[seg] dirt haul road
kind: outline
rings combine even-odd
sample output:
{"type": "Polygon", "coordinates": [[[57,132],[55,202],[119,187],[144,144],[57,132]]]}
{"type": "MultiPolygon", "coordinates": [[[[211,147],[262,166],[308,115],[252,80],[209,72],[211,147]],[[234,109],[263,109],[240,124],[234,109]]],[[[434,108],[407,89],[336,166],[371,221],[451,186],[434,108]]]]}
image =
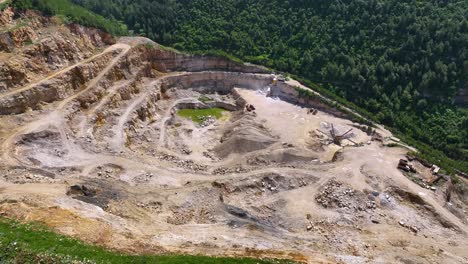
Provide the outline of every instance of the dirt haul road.
{"type": "MultiPolygon", "coordinates": [[[[1,159],[0,164],[0,212],[6,216],[28,221],[42,221],[59,232],[114,249],[142,253],[178,252],[196,254],[287,258],[312,263],[466,263],[468,256],[466,198],[462,192],[450,192],[450,182],[441,181],[432,189],[412,180],[421,173],[405,174],[396,168],[400,159],[405,157],[407,149],[387,147],[366,129],[317,102],[302,98],[290,83],[274,83],[272,75],[263,69],[215,58],[190,56],[166,50],[142,38],[125,38],[103,51],[112,58],[102,63],[76,62],[76,69],[80,88],[65,96],[60,84],[71,69],[67,68],[46,78],[57,99],[15,114],[0,116],[1,159]],[[222,119],[204,115],[200,124],[177,115],[179,109],[201,109],[214,107],[225,109],[222,119]],[[329,134],[341,134],[351,130],[350,136],[335,144],[329,134]]],[[[7,100],[14,98],[16,93],[26,93],[38,84],[34,83],[0,95],[7,100]]],[[[68,28],[59,30],[76,44],[87,35],[71,35],[68,28]]],[[[378,126],[376,133],[388,138],[392,134],[378,126]]]]}

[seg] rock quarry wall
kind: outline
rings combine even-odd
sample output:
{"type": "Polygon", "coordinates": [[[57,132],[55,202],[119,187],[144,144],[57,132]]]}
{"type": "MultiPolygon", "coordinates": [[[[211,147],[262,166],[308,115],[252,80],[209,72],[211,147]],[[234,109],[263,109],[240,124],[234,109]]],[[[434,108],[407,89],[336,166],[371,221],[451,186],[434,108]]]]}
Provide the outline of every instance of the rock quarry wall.
{"type": "Polygon", "coordinates": [[[285,101],[289,102],[293,104],[300,105],[306,107],[314,108],[341,118],[348,118],[349,116],[345,113],[335,108],[330,106],[329,104],[325,103],[323,99],[319,98],[319,96],[314,97],[302,96],[300,94],[294,86],[283,82],[279,82],[274,86],[272,86],[271,96],[278,97],[285,101]]]}
{"type": "Polygon", "coordinates": [[[119,42],[133,47],[124,54],[119,54],[124,51],[119,48],[107,53],[100,53],[105,48],[116,43],[115,39],[107,33],[73,24],[65,26],[51,18],[45,18],[33,12],[20,13],[20,19],[13,19],[14,10],[6,9],[0,15],[0,50],[7,54],[5,59],[0,62],[0,114],[20,114],[29,109],[39,109],[42,103],[49,103],[64,99],[87,88],[92,81],[93,87],[87,95],[80,95],[77,100],[84,108],[93,103],[110,87],[117,81],[132,79],[135,87],[145,77],[154,78],[166,73],[178,72],[162,79],[162,86],[184,89],[192,88],[209,93],[216,92],[224,94],[231,93],[235,87],[258,89],[272,88],[270,95],[292,103],[315,108],[342,117],[346,115],[324,103],[319,97],[301,96],[294,86],[281,81],[273,86],[273,77],[270,70],[259,66],[241,63],[218,57],[189,55],[170,50],[144,38],[121,38],[119,42]],[[44,28],[56,28],[55,34],[47,34],[44,28]],[[46,80],[40,80],[56,72],[56,77],[46,80]],[[112,65],[108,64],[118,56],[122,57],[112,65]],[[77,66],[62,72],[58,71],[72,65],[77,66]],[[98,76],[100,80],[92,80],[98,76]]]}

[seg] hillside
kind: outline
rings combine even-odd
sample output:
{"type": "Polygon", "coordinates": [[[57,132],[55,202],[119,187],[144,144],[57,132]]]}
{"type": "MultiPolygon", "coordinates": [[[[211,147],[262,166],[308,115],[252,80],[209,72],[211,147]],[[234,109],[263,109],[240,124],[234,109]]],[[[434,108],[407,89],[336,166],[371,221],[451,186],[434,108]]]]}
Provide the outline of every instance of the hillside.
{"type": "MultiPolygon", "coordinates": [[[[120,36],[106,32],[113,29],[127,30],[116,18],[101,15],[65,0],[16,0],[3,2],[0,9],[0,262],[30,263],[291,263],[466,263],[468,254],[468,178],[449,174],[437,165],[443,165],[450,169],[463,163],[445,159],[435,162],[413,155],[414,145],[399,140],[394,132],[377,123],[372,126],[361,114],[365,111],[311,82],[299,82],[295,77],[278,74],[265,67],[230,59],[232,54],[210,51],[221,56],[186,53],[159,44],[148,38],[137,36],[120,36]]],[[[170,7],[177,2],[170,1],[154,8],[170,7]]]]}
{"type": "Polygon", "coordinates": [[[46,15],[57,15],[62,19],[64,23],[77,23],[82,25],[101,29],[114,35],[125,35],[128,33],[125,25],[115,20],[105,18],[82,7],[73,4],[68,0],[4,0],[3,7],[10,3],[16,8],[21,10],[34,9],[41,11],[46,15]]]}
{"type": "Polygon", "coordinates": [[[72,1],[103,15],[125,22],[134,33],[147,36],[161,43],[192,52],[229,54],[245,60],[297,75],[306,82],[310,81],[321,85],[321,91],[338,100],[344,99],[365,115],[400,132],[408,142],[417,145],[426,156],[466,171],[468,158],[466,97],[456,96],[466,92],[468,71],[468,23],[466,15],[468,2],[462,0],[440,1],[403,1],[395,0],[373,1],[230,1],[207,0],[183,1],[111,0],[99,1],[83,0],[72,1]],[[459,162],[451,162],[444,159],[444,154],[459,162]],[[456,97],[458,105],[453,104],[456,97]]]}

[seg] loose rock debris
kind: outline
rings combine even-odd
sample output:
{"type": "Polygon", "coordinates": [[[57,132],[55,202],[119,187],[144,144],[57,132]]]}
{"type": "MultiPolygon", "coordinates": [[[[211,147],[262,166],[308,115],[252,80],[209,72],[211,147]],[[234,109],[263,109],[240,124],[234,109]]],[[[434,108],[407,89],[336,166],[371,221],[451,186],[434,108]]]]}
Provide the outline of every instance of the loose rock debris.
{"type": "Polygon", "coordinates": [[[376,205],[374,201],[366,201],[364,194],[350,188],[344,184],[333,179],[326,183],[322,190],[314,199],[322,206],[326,208],[341,208],[357,210],[361,211],[369,209],[375,209],[376,205]]]}

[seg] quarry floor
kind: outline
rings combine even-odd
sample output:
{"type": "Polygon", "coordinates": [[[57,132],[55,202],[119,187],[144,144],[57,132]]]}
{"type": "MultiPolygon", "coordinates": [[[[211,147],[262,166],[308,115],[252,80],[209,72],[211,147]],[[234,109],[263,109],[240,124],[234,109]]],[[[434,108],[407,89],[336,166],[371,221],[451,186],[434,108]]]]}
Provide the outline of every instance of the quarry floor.
{"type": "MultiPolygon", "coordinates": [[[[388,147],[360,129],[360,125],[322,111],[310,114],[310,108],[293,104],[269,95],[269,87],[245,87],[238,85],[228,92],[215,91],[208,85],[199,86],[195,81],[183,88],[177,84],[165,86],[164,79],[191,76],[191,72],[165,72],[154,78],[143,77],[138,90],[125,99],[116,95],[133,84],[131,77],[102,86],[101,82],[117,64],[136,45],[123,42],[108,47],[102,53],[116,53],[106,66],[81,89],[61,100],[42,104],[40,108],[19,114],[0,116],[0,212],[5,216],[27,221],[41,221],[61,233],[114,249],[138,253],[176,253],[288,258],[309,263],[468,263],[468,243],[466,214],[456,217],[446,206],[442,193],[419,186],[397,169],[398,161],[406,156],[408,148],[388,147]],[[177,109],[220,107],[226,109],[226,114],[220,119],[209,120],[201,125],[177,115],[177,109]],[[340,146],[329,141],[332,123],[336,133],[342,134],[353,129],[340,146]],[[84,108],[81,102],[97,88],[106,91],[84,108]],[[254,105],[255,111],[245,110],[245,105],[254,105]]],[[[53,79],[76,66],[72,65],[27,86],[0,93],[0,98],[30,90],[39,83],[53,79]]],[[[392,134],[379,126],[376,132],[388,139],[392,134]]]]}

